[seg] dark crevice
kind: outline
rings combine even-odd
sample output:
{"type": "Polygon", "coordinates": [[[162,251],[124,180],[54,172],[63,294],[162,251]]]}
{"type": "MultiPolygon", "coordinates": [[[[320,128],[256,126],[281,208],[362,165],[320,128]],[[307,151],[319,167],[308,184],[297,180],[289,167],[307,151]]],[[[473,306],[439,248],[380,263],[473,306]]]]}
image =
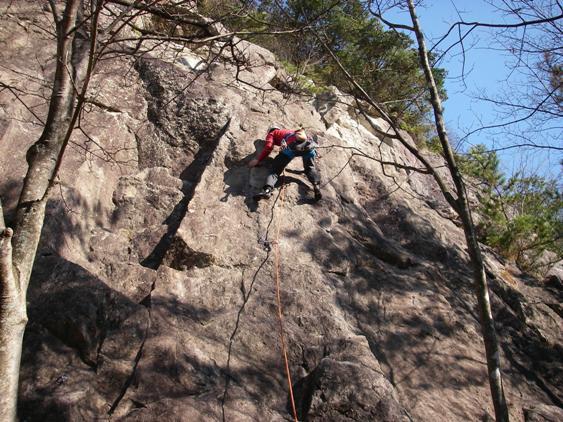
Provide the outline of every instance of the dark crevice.
{"type": "Polygon", "coordinates": [[[554,405],[563,408],[563,401],[558,397],[556,392],[552,391],[552,390],[537,372],[542,372],[540,371],[536,372],[528,368],[524,365],[520,363],[515,355],[509,346],[503,344],[503,348],[506,356],[509,362],[521,373],[529,380],[533,382],[537,387],[547,395],[554,405]]]}
{"type": "Polygon", "coordinates": [[[171,243],[167,249],[166,254],[163,259],[162,264],[179,271],[185,271],[194,267],[203,268],[214,264],[217,261],[213,255],[203,252],[199,252],[189,247],[184,240],[178,237],[173,237],[171,243]]]}
{"type": "Polygon", "coordinates": [[[139,303],[147,308],[148,314],[147,323],[143,339],[134,360],[133,367],[129,376],[122,387],[120,393],[113,403],[108,412],[108,415],[112,415],[127,392],[135,377],[137,368],[142,357],[144,346],[149,335],[152,323],[152,293],[155,288],[155,282],[153,282],[149,294],[139,303]]]}
{"type": "MultiPolygon", "coordinates": [[[[321,371],[319,365],[309,374],[298,381],[293,385],[296,406],[297,416],[300,421],[306,421],[309,413],[315,391],[318,389],[318,383],[321,371]]],[[[291,409],[288,399],[288,411],[292,410],[291,409]]]]}
{"type": "Polygon", "coordinates": [[[501,342],[501,346],[508,361],[515,368],[531,383],[536,385],[549,399],[556,406],[563,407],[563,401],[558,390],[563,374],[557,362],[557,356],[561,356],[563,350],[556,344],[548,345],[535,328],[531,327],[520,321],[507,306],[496,313],[495,318],[498,324],[507,332],[506,341],[501,342]]]}
{"type": "Polygon", "coordinates": [[[230,382],[233,377],[230,372],[230,364],[232,353],[232,349],[235,338],[238,331],[241,317],[247,303],[250,298],[257,277],[260,272],[269,259],[273,244],[273,241],[269,240],[269,234],[274,218],[274,212],[277,203],[280,199],[286,176],[282,175],[281,183],[283,187],[279,189],[276,197],[270,208],[271,215],[264,235],[258,239],[258,242],[266,252],[266,256],[257,269],[248,288],[244,283],[244,271],[241,282],[241,291],[243,302],[237,314],[237,317],[234,328],[229,340],[229,344],[227,356],[227,361],[225,371],[225,384],[222,398],[221,399],[222,421],[226,422],[225,405],[227,399],[230,382]]]}
{"type": "Polygon", "coordinates": [[[369,336],[366,336],[370,350],[380,365],[381,366],[387,368],[385,376],[387,379],[393,386],[395,388],[397,387],[395,377],[394,370],[391,364],[388,359],[386,354],[383,349],[376,344],[369,336]]]}
{"type": "Polygon", "coordinates": [[[252,293],[254,284],[257,279],[258,275],[270,257],[270,252],[268,249],[266,256],[257,269],[253,276],[249,286],[247,288],[244,283],[245,279],[243,270],[240,290],[243,298],[243,302],[238,312],[234,328],[230,337],[225,372],[225,384],[221,400],[222,420],[224,422],[226,421],[225,410],[225,405],[227,398],[230,382],[232,378],[230,371],[230,364],[232,353],[232,349],[239,326],[241,317],[247,303],[252,293]]]}
{"type": "Polygon", "coordinates": [[[510,334],[506,337],[509,341],[503,341],[501,345],[509,362],[529,381],[537,386],[556,406],[563,407],[563,400],[559,397],[557,388],[563,376],[563,372],[555,364],[555,356],[561,356],[561,348],[556,344],[548,345],[536,326],[527,323],[526,309],[530,306],[527,299],[522,293],[505,283],[499,282],[493,274],[488,274],[490,282],[490,288],[501,301],[504,306],[497,310],[495,317],[496,323],[500,325],[510,334]]]}
{"type": "Polygon", "coordinates": [[[553,311],[561,318],[563,318],[563,308],[561,303],[545,303],[545,305],[551,309],[553,311]]]}
{"type": "Polygon", "coordinates": [[[165,222],[168,224],[167,230],[150,254],[140,262],[142,266],[157,270],[163,262],[167,252],[173,244],[174,239],[183,220],[187,213],[188,207],[195,193],[195,190],[212,156],[218,145],[221,138],[226,132],[230,124],[230,118],[223,127],[216,138],[211,142],[203,144],[191,163],[185,168],[180,177],[183,182],[183,186],[182,191],[184,195],[165,222]]]}
{"type": "Polygon", "coordinates": [[[107,331],[108,331],[106,327],[104,327],[101,332],[100,334],[100,338],[98,344],[98,346],[96,352],[96,359],[94,369],[97,371],[98,368],[102,359],[101,355],[103,346],[107,336],[107,331]]]}

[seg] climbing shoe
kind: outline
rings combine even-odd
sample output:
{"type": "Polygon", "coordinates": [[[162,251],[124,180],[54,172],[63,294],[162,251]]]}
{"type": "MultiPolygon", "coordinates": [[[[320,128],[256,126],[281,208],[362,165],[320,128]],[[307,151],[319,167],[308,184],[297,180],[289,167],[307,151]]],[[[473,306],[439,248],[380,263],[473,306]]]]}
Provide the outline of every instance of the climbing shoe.
{"type": "Polygon", "coordinates": [[[254,199],[257,201],[261,200],[262,199],[269,199],[272,195],[273,191],[270,187],[266,187],[262,189],[262,191],[254,195],[254,199]]]}
{"type": "Polygon", "coordinates": [[[322,193],[321,193],[319,185],[315,185],[313,186],[314,192],[314,197],[316,201],[322,199],[322,193]]]}

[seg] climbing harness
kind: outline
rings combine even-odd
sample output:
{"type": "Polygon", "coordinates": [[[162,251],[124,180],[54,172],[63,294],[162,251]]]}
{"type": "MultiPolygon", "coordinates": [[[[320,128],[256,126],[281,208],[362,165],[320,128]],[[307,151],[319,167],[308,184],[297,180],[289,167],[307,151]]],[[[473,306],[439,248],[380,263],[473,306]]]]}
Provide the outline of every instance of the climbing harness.
{"type": "MultiPolygon", "coordinates": [[[[274,245],[275,267],[275,278],[278,317],[280,332],[280,339],[283,357],[284,359],[288,385],[293,415],[296,422],[298,422],[298,418],[295,403],[287,353],[284,336],[283,321],[283,311],[281,302],[280,285],[280,260],[279,237],[281,222],[278,218],[278,222],[276,230],[276,237],[274,242],[268,243],[274,245]]],[[[280,195],[280,208],[283,209],[284,197],[284,190],[285,190],[283,182],[284,176],[282,172],[282,185],[280,195]]]]}
{"type": "Polygon", "coordinates": [[[291,132],[289,133],[283,137],[282,142],[281,140],[280,146],[282,150],[286,150],[288,147],[287,143],[287,139],[290,137],[295,135],[295,132],[291,132]]]}
{"type": "MultiPolygon", "coordinates": [[[[283,152],[288,152],[288,151],[301,153],[305,152],[305,153],[309,152],[314,151],[314,148],[318,147],[318,139],[317,135],[309,136],[304,140],[296,140],[290,144],[287,143],[287,140],[291,137],[296,135],[296,132],[291,132],[285,135],[280,143],[280,146],[283,152]]],[[[296,155],[285,154],[293,157],[296,155]]]]}
{"type": "Polygon", "coordinates": [[[317,151],[313,149],[308,151],[298,151],[289,147],[281,151],[281,154],[283,154],[287,156],[287,157],[294,158],[298,156],[302,156],[301,157],[314,159],[317,155],[317,151]]]}

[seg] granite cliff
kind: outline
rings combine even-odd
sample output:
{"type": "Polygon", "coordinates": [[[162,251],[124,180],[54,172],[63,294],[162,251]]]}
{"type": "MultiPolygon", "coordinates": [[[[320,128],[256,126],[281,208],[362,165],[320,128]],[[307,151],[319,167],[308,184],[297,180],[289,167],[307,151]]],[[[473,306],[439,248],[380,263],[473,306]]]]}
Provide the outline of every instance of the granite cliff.
{"type": "MultiPolygon", "coordinates": [[[[95,74],[91,106],[64,160],[57,188],[51,199],[28,297],[29,320],[24,345],[20,392],[20,420],[184,420],[270,421],[291,419],[277,317],[274,248],[279,247],[284,329],[299,418],[314,421],[482,420],[493,414],[464,238],[455,216],[428,175],[412,170],[418,163],[399,143],[378,137],[352,101],[335,88],[312,98],[288,94],[286,77],[271,52],[243,41],[237,45],[248,66],[242,68],[224,56],[207,65],[205,54],[168,43],[139,58],[114,57],[95,74]],[[272,121],[292,128],[300,123],[319,136],[324,199],[317,203],[296,159],[284,177],[283,194],[257,204],[252,199],[268,172],[265,167],[250,169],[245,165],[261,147],[266,130],[272,121]]],[[[563,399],[561,285],[557,276],[549,286],[529,277],[485,248],[494,311],[502,344],[506,394],[513,420],[561,420],[563,399]]],[[[46,18],[43,10],[29,6],[4,15],[0,36],[1,79],[16,84],[36,84],[37,98],[28,98],[38,116],[47,111],[41,95],[52,76],[54,46],[33,24],[46,18]]],[[[9,218],[15,206],[25,170],[25,151],[40,135],[41,126],[8,89],[0,92],[0,193],[9,218]]],[[[384,121],[373,115],[371,123],[386,130],[384,121]]],[[[442,158],[428,154],[428,158],[441,167],[442,158]]]]}

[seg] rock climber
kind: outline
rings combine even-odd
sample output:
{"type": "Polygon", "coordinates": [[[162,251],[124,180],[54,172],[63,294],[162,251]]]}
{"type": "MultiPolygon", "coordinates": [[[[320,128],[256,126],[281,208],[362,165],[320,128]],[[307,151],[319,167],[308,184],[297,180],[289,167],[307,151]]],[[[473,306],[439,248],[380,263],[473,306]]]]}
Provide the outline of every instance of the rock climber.
{"type": "Polygon", "coordinates": [[[302,157],[305,174],[313,186],[315,200],[320,200],[322,196],[320,189],[320,174],[315,165],[315,161],[317,154],[315,148],[317,145],[316,136],[308,136],[303,128],[295,130],[283,129],[278,126],[274,125],[268,129],[264,147],[257,159],[251,160],[248,164],[249,167],[255,167],[259,165],[261,161],[271,153],[274,145],[280,146],[282,151],[275,157],[272,164],[270,173],[266,179],[266,183],[261,192],[254,196],[254,200],[266,199],[270,198],[273,192],[274,187],[279,177],[287,165],[296,157],[302,157]]]}

